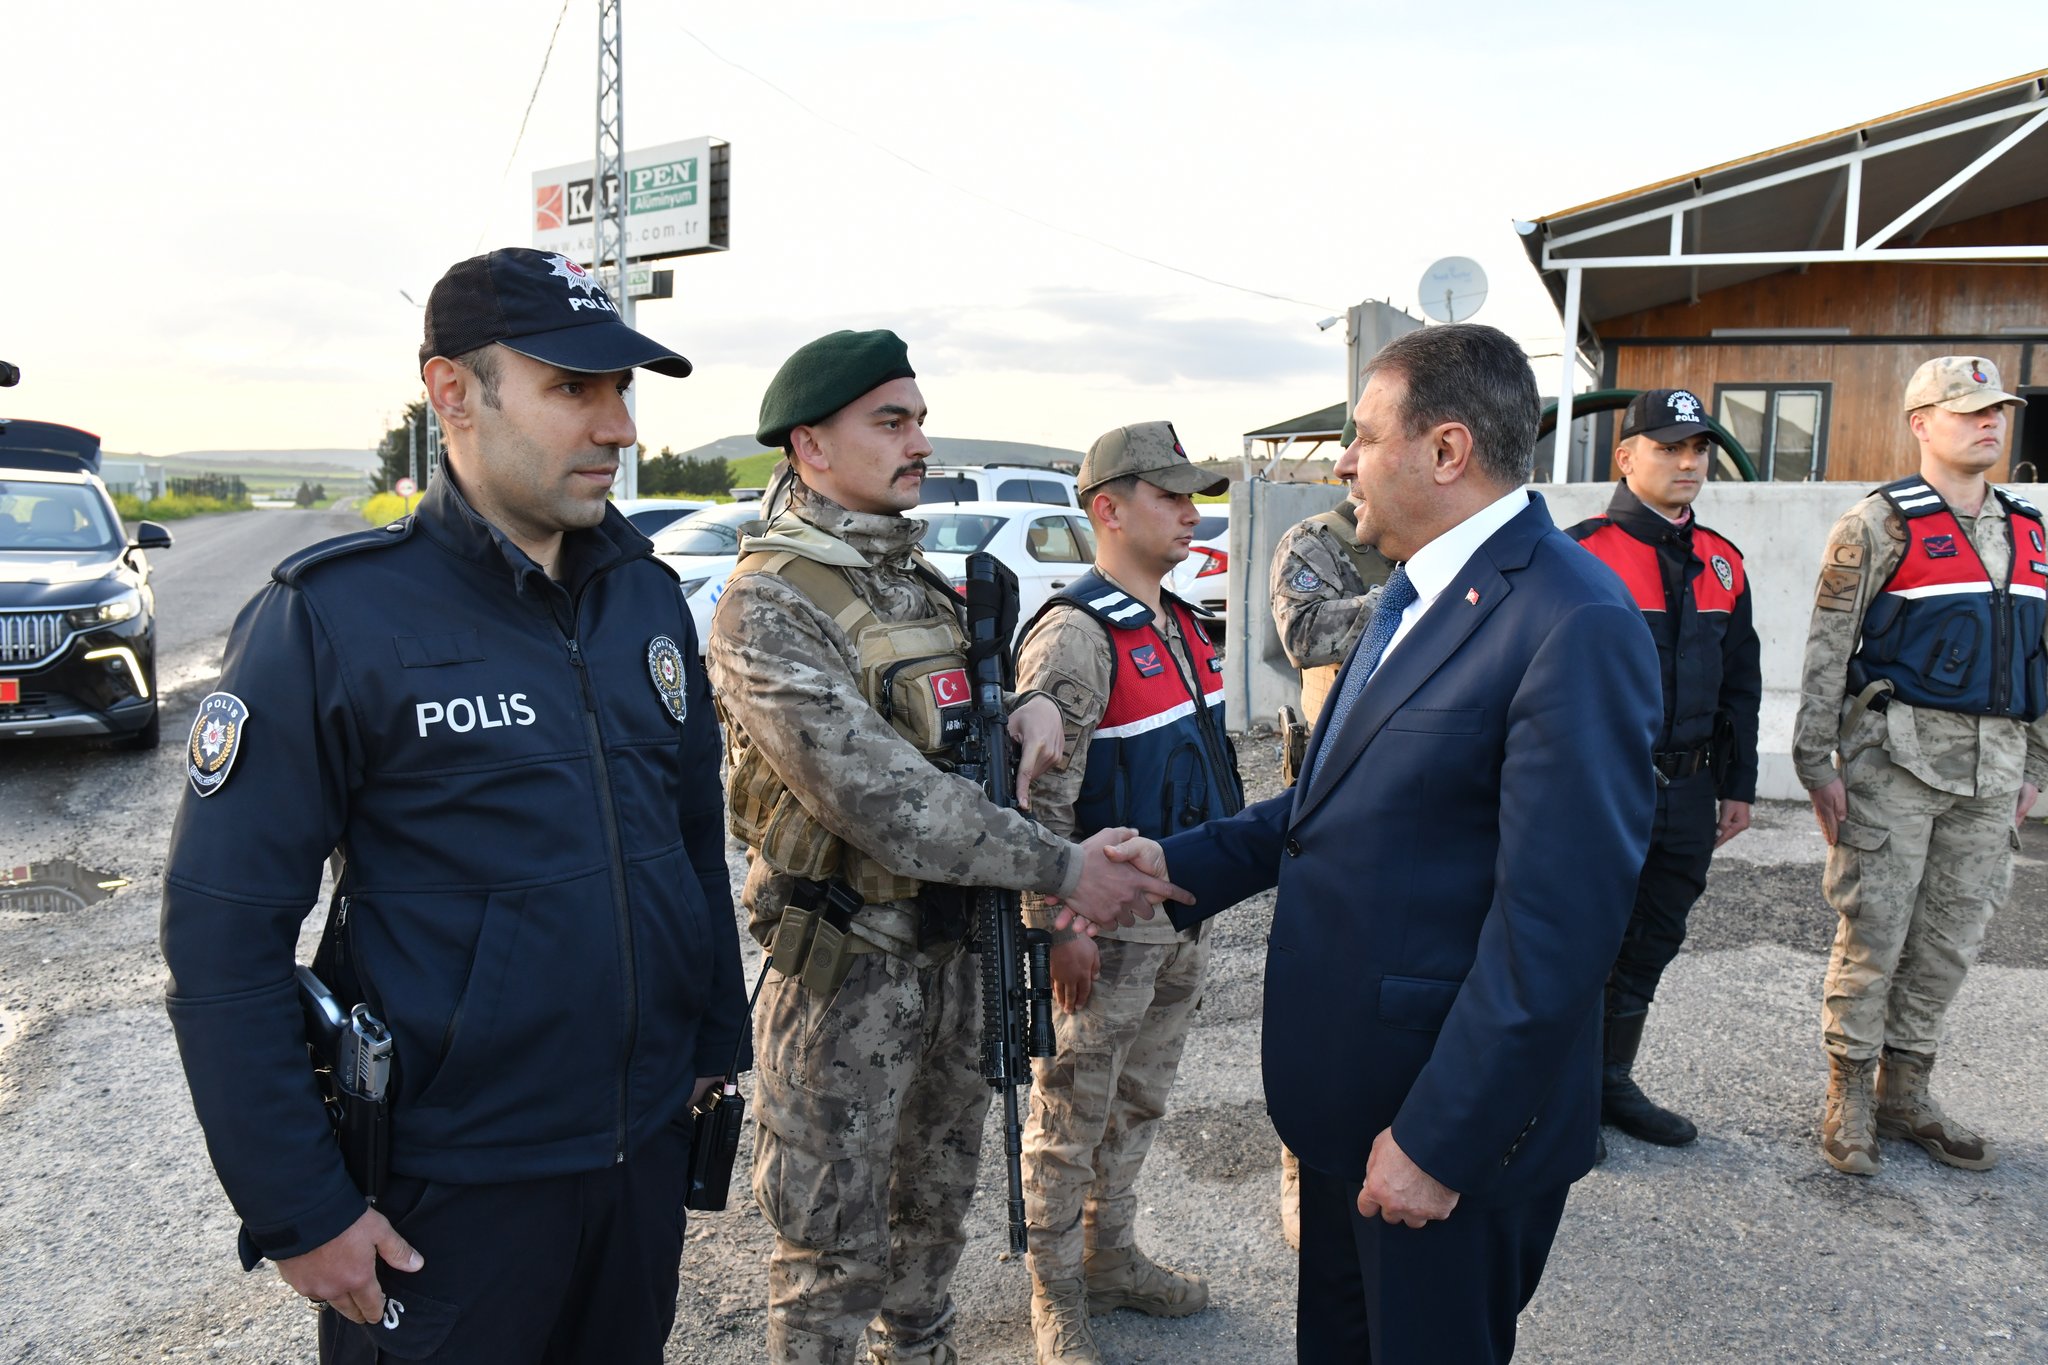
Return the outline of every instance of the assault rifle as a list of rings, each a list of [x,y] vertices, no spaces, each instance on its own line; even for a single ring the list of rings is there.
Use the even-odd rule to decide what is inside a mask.
[[[980,957],[983,1018],[981,1047],[983,1076],[1002,1093],[1010,1250],[1019,1255],[1027,1250],[1021,1163],[1022,1133],[1017,1091],[1031,1081],[1030,1058],[1054,1055],[1048,932],[1024,928],[1018,892],[980,887],[974,891],[975,948]],[[958,772],[981,785],[991,802],[1006,809],[1015,807],[1015,776],[1004,707],[1005,654],[1017,621],[1018,595],[1016,576],[990,553],[975,553],[968,558],[966,584],[972,716],[960,753]]]

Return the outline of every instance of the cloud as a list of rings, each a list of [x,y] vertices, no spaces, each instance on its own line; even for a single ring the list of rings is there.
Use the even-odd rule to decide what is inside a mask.
[[[797,335],[786,321],[735,319],[702,326],[685,344],[693,358],[714,364],[778,365],[798,344],[837,327],[890,326],[907,340],[915,363],[933,374],[985,371],[1095,378],[1149,388],[1182,384],[1260,384],[1327,373],[1336,361],[1331,348],[1305,324],[1211,315],[1190,315],[1175,300],[1071,288],[1043,288],[1029,291],[1021,303],[880,310],[859,318],[813,319],[807,335]]]

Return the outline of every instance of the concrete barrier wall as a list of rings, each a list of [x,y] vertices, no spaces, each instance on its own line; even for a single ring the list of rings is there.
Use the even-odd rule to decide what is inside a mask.
[[[1710,482],[1696,506],[1702,521],[1741,547],[1749,572],[1765,689],[1761,714],[1759,796],[1769,799],[1805,799],[1791,767],[1790,746],[1813,594],[1827,532],[1839,515],[1876,485],[1864,483],[1751,484]],[[1298,701],[1298,682],[1279,645],[1268,598],[1270,565],[1280,536],[1295,522],[1333,506],[1342,496],[1336,486],[1254,483],[1233,484],[1229,593],[1231,602],[1226,680],[1227,713],[1233,730],[1271,727],[1277,707]],[[1557,524],[1564,527],[1603,510],[1612,494],[1612,484],[1536,485]]]

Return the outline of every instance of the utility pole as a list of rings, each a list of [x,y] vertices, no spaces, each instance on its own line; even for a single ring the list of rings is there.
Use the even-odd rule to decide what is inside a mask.
[[[595,173],[598,204],[594,219],[594,270],[618,310],[621,321],[631,328],[634,322],[635,306],[627,291],[627,229],[628,199],[623,130],[622,0],[600,0]],[[629,446],[620,450],[620,473],[614,491],[619,498],[637,497],[638,449]],[[630,388],[625,396],[629,415],[634,412],[634,396]],[[608,203],[603,199],[608,190],[612,197]]]

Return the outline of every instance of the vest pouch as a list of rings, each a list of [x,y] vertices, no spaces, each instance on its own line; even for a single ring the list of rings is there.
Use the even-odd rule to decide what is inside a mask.
[[[1978,652],[1984,645],[1978,620],[1968,610],[1956,610],[1938,617],[1933,626],[1934,641],[1919,669],[1921,686],[1930,693],[1956,695],[1968,690],[1974,679],[1974,663]]]
[[[880,906],[915,899],[923,887],[923,882],[896,874],[874,859],[852,849],[847,860],[847,868],[843,879],[860,898],[863,904]]]
[[[971,689],[960,655],[948,653],[895,661],[882,670],[878,679],[876,704],[885,719],[920,752],[932,757],[950,750],[964,737],[970,713]]]
[[[1905,604],[1905,599],[1891,593],[1878,593],[1869,604],[1861,626],[1862,644],[1859,654],[1874,662],[1889,663],[1896,661],[1899,642],[1892,634]]]

